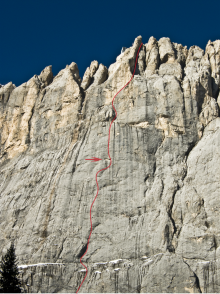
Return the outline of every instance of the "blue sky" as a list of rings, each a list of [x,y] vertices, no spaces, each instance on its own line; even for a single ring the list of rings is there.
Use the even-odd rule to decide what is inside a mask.
[[[17,86],[25,82],[35,75],[40,73],[46,66],[51,65],[54,75],[73,61],[77,63],[81,78],[92,60],[96,60],[108,67],[120,53],[122,47],[130,47],[137,36],[142,35],[143,43],[147,43],[150,36],[154,36],[157,40],[163,37],[169,37],[172,42],[180,43],[188,48],[194,44],[204,49],[209,39],[213,41],[220,38],[220,19],[219,15],[220,5],[220,0],[199,1],[191,0],[179,1],[167,0],[169,1],[153,0],[149,1],[143,0],[136,1],[122,0],[95,0],[91,1],[57,0],[7,0],[0,3],[1,12],[0,23],[1,32],[0,37],[0,83],[5,84],[11,81]]]

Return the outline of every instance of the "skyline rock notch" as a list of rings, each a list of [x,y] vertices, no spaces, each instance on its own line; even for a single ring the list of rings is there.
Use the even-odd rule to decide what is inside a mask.
[[[114,101],[117,117],[112,126],[110,145],[112,167],[98,175],[100,191],[92,210],[93,228],[88,251],[82,261],[88,268],[88,275],[79,292],[125,292],[129,293],[164,292],[199,293],[220,292],[220,184],[220,120],[219,116],[220,96],[220,40],[209,41],[205,51],[195,45],[188,49],[180,44],[174,43],[168,38],[162,38],[158,41],[152,36],[141,48],[134,77],[130,84],[119,93]],[[17,87],[10,82],[0,88],[0,250],[3,255],[14,240],[24,290],[31,292],[75,292],[83,279],[85,272],[79,261],[84,252],[90,230],[89,210],[96,192],[95,173],[109,164],[107,149],[109,125],[115,115],[111,103],[114,96],[130,79],[134,70],[136,54],[143,38],[138,36],[130,48],[124,48],[109,68],[93,60],[81,80],[77,64],[73,62],[54,77],[51,66],[46,67],[39,76],[36,75],[27,82]],[[103,159],[94,163],[84,159],[93,157]]]

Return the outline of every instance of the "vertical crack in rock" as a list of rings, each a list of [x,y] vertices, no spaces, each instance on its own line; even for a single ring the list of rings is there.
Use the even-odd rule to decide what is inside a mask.
[[[25,144],[28,144],[28,146],[31,142],[31,121],[33,117],[34,111],[34,109],[36,104],[36,102],[34,106],[31,110],[31,114],[30,117],[28,121],[28,132],[25,140]]]
[[[179,189],[178,185],[177,187],[177,190],[173,193],[172,202],[169,210],[168,213],[169,216],[173,225],[173,229],[174,229],[173,235],[175,234],[177,230],[174,219],[173,219],[172,215],[172,211],[174,203],[174,201],[176,193]]]
[[[141,286],[140,283],[137,287],[137,293],[141,293]]]
[[[56,261],[57,263],[57,259],[58,261],[63,251],[64,245],[63,247],[65,240],[66,242],[67,237],[65,237],[62,241],[62,243],[58,253],[57,252],[57,257]]]
[[[193,273],[195,277],[196,282],[196,286],[198,289],[200,294],[201,293],[202,293],[200,286],[200,282],[198,277],[195,272],[194,272],[186,261],[182,258],[183,261],[189,268]]]
[[[80,259],[85,253],[87,249],[87,244],[85,244],[85,246],[84,244],[80,250],[79,255],[78,253],[77,258],[79,258]]]
[[[85,99],[86,93],[85,95],[85,91],[81,88],[80,89],[80,95],[81,93],[80,98],[81,99],[78,110],[79,114],[81,114],[80,118],[83,118],[83,107]]]

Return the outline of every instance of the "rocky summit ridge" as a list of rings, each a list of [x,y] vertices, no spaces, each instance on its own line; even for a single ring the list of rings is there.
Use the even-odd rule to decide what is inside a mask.
[[[114,103],[117,113],[117,118],[112,125],[110,147],[112,166],[98,175],[99,194],[92,211],[93,229],[88,251],[82,261],[88,266],[88,275],[79,292],[172,292],[193,293],[220,292],[220,125],[219,111],[220,101],[220,40],[208,42],[205,51],[197,46],[187,47],[173,42],[168,38],[162,38],[158,41],[152,36],[141,48],[134,77],[130,84],[116,96]],[[96,193],[95,173],[109,164],[107,149],[109,125],[115,115],[111,103],[114,96],[131,78],[134,68],[136,55],[143,38],[139,35],[130,48],[123,48],[115,63],[108,68],[97,61],[92,61],[81,80],[77,64],[73,62],[54,77],[51,65],[17,88],[10,82],[0,88],[0,250],[3,255],[13,239],[19,261],[19,267],[24,289],[29,292],[75,292],[83,279],[86,271],[78,261],[85,251],[90,229],[89,210]],[[93,156],[103,159],[95,163],[84,160]]]

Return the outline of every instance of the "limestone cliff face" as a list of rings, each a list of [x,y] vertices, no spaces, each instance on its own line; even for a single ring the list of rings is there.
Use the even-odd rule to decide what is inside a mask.
[[[188,50],[180,44],[172,43],[169,38],[162,38],[158,41],[153,36],[140,50],[135,76],[129,85],[117,95],[114,104],[117,111],[117,118],[112,126],[110,146],[112,166],[97,176],[100,190],[92,211],[93,230],[88,251],[83,260],[88,267],[88,275],[80,292],[220,292],[219,280],[220,268],[220,153],[220,120],[219,116],[220,94],[220,41],[208,42],[205,52],[197,46],[193,46]],[[89,210],[96,193],[95,173],[109,164],[107,149],[109,124],[115,115],[111,105],[113,97],[131,78],[137,52],[142,40],[139,35],[130,48],[125,48],[108,69],[94,60],[81,80],[76,63],[72,63],[54,77],[50,66],[17,88],[11,83],[0,87],[0,230],[0,251],[4,254],[14,239],[24,287],[28,292],[75,292],[86,274],[78,259],[85,251],[90,229]],[[95,163],[84,160],[93,156],[103,159]]]

